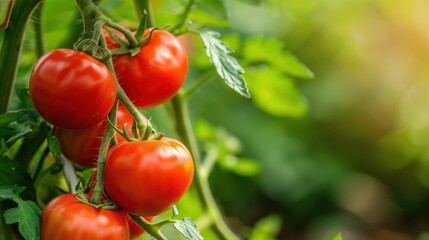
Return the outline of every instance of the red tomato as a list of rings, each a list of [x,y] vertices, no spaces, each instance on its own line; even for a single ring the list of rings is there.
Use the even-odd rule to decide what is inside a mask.
[[[80,130],[73,130],[60,128],[56,128],[54,134],[59,140],[61,144],[62,153],[71,161],[74,163],[84,167],[95,167],[97,163],[97,159],[102,138],[107,126],[107,120],[104,121],[91,128]],[[131,136],[132,132],[131,130],[133,121],[133,117],[123,105],[119,105],[116,117],[117,121],[116,126],[121,130],[126,123],[127,127],[127,133]],[[127,140],[117,133],[116,136],[119,143]]]
[[[191,184],[193,178],[194,168],[193,161],[191,155],[185,146],[178,141],[170,138],[163,138],[160,140],[149,140],[133,142],[127,142],[119,144],[109,150],[106,160],[104,182],[106,191],[114,202],[122,209],[133,214],[141,216],[154,216],[159,214],[172,207],[184,194]]]
[[[64,194],[54,199],[46,205],[42,213],[41,236],[41,240],[66,240],[70,239],[89,240],[122,240],[128,240],[130,236],[129,228],[126,219],[120,211],[97,209],[91,206],[76,200],[73,194]]]
[[[127,221],[129,227],[130,233],[130,239],[134,239],[142,235],[145,231],[131,218],[127,212],[121,210],[120,213],[124,216]],[[96,180],[97,172],[94,172],[90,179],[88,188],[88,192],[85,194],[90,198],[91,198],[93,194],[94,188],[96,184]],[[101,201],[108,199],[107,193],[103,192],[101,196]],[[154,217],[152,216],[148,216],[150,217],[144,217],[144,219],[148,221],[152,221]]]
[[[42,117],[48,122],[59,127],[69,129],[84,129],[94,126],[99,123],[105,118],[112,107],[116,98],[116,87],[114,77],[106,66],[85,53],[67,49],[58,49],[44,55],[39,59],[34,68],[30,78],[29,89],[29,93],[36,108]]]
[[[188,60],[186,52],[180,41],[173,35],[167,31],[163,30],[155,30],[150,41],[140,48],[140,53],[133,57],[129,54],[114,55],[112,58],[119,83],[127,95],[137,107],[151,107],[162,103],[170,99],[178,92],[184,81],[187,73],[188,65]],[[144,32],[143,37],[147,37],[150,32],[150,28]],[[108,45],[116,49],[117,45],[110,43]],[[112,40],[108,38],[108,42]]]

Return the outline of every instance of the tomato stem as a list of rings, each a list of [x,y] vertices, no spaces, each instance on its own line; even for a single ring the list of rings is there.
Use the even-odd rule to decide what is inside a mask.
[[[104,191],[104,186],[103,182],[104,178],[104,169],[105,165],[106,157],[109,147],[111,141],[115,136],[115,131],[111,125],[107,124],[106,130],[103,136],[98,155],[97,162],[97,166],[96,185],[95,183],[93,194],[90,201],[91,202],[99,205],[102,194]],[[115,126],[116,122],[116,115],[118,103],[117,104],[117,100],[109,113],[108,118],[112,121]]]
[[[202,163],[201,168],[201,177],[205,180],[207,181],[211,171],[212,171],[214,165],[219,156],[219,152],[215,145],[214,144],[210,144],[207,148],[207,152]]]
[[[82,37],[85,38],[91,38],[92,36],[92,31],[94,24],[100,17],[104,15],[92,1],[93,0],[76,0],[76,2],[81,12],[82,19],[83,23],[83,30]]]
[[[140,22],[136,33],[135,36],[136,39],[141,39],[142,36],[144,32],[147,27],[147,23],[148,17],[146,13],[146,11],[142,11],[144,12]]]
[[[186,89],[183,92],[184,97],[187,98],[188,98],[198,90],[205,84],[211,80],[216,76],[215,74],[215,70],[211,69],[213,70],[208,70],[206,71]]]
[[[153,225],[147,221],[143,218],[136,215],[130,214],[129,214],[132,219],[141,227],[148,233],[153,237],[159,240],[167,240],[159,231],[159,227],[154,227],[157,225]]]
[[[4,34],[0,48],[0,90],[0,114],[1,114],[7,111],[11,95],[13,90],[18,67],[18,62],[20,54],[28,20],[33,11],[42,0],[34,0],[30,1],[26,0],[16,0],[10,18],[9,27],[4,30]]]
[[[44,3],[42,1],[34,11],[33,15],[33,19],[38,19],[34,21],[33,22],[33,26],[35,31],[36,47],[36,53],[38,58],[39,58],[46,52],[45,47],[43,36],[42,14],[42,12]]]
[[[153,128],[149,121],[146,122],[142,115],[132,102],[128,97],[125,92],[119,84],[117,78],[114,68],[111,56],[106,62],[106,65],[112,73],[114,77],[116,83],[117,91],[117,97],[122,103],[134,118],[134,120],[135,120],[140,133],[140,134],[145,137],[142,139],[146,139],[149,138],[151,134],[146,134],[149,133],[156,132]],[[101,47],[103,48],[107,48],[106,42],[104,38],[101,38]]]
[[[239,239],[228,227],[223,219],[219,209],[216,203],[207,180],[201,172],[202,163],[200,153],[192,127],[186,99],[182,92],[180,92],[172,99],[173,111],[175,115],[176,126],[176,130],[183,142],[188,148],[193,156],[195,171],[194,183],[203,208],[211,217],[213,221],[213,228],[217,235],[222,239],[235,240]]]
[[[139,18],[140,19],[141,19],[146,16],[146,25],[147,27],[151,27],[154,26],[154,21],[152,13],[151,5],[150,4],[150,0],[134,0],[135,9],[137,10],[137,14]]]
[[[102,11],[90,0],[76,0],[76,1],[81,12],[84,27],[82,37],[84,39],[93,39],[93,36],[92,34],[94,29],[101,32],[101,28],[97,22],[101,21],[105,24],[112,28],[117,30],[124,34],[128,41],[131,48],[138,46],[138,42],[133,35],[132,32],[120,25],[112,21],[111,19],[104,15]],[[95,36],[97,39],[94,39],[98,43],[98,40],[97,36]]]
[[[106,24],[110,27],[121,32],[125,37],[128,41],[129,45],[129,48],[136,48],[139,44],[132,32],[130,31],[126,28],[120,25],[115,23],[109,19],[107,17],[106,20]]]
[[[193,5],[195,0],[189,0],[188,4],[186,5],[185,9],[179,17],[179,20],[175,22],[175,24],[167,28],[168,31],[174,34],[174,32],[178,29],[183,26],[188,16]]]
[[[0,114],[1,114],[7,111],[11,95],[14,87],[18,66],[18,62],[22,47],[25,32],[28,20],[30,16],[41,0],[16,0],[14,4],[14,8],[11,14],[9,27],[4,30],[4,34],[1,43],[0,50]],[[14,239],[13,226],[6,223],[2,217],[0,218],[0,239]],[[6,202],[0,202],[0,215],[3,216],[5,211],[11,206]],[[20,163],[21,167],[27,168],[28,164],[26,160],[24,164]]]
[[[104,170],[106,157],[110,142],[116,132],[113,129],[110,125],[107,125],[107,128],[105,133],[104,133],[100,147],[99,154],[97,160],[97,165],[96,186],[95,184],[93,195],[90,200],[92,203],[99,204],[100,202],[101,197],[104,190],[103,182],[104,176]]]
[[[149,121],[146,122],[142,115],[125,93],[123,89],[117,83],[117,97],[130,113],[134,118],[134,120],[135,120],[140,133],[144,140],[148,139],[151,135],[151,134],[154,130]],[[114,71],[113,66],[111,59],[109,59],[107,63],[106,63],[109,68],[110,69]],[[115,74],[115,78],[116,80],[116,76]]]

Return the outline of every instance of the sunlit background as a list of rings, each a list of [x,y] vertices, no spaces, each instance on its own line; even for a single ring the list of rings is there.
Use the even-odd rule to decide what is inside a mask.
[[[200,111],[212,124],[223,126],[242,141],[245,151],[241,154],[257,159],[261,165],[261,173],[251,179],[230,176],[220,171],[213,176],[214,190],[226,212],[232,217],[240,217],[247,225],[260,218],[277,212],[282,218],[282,228],[278,239],[330,239],[336,232],[342,231],[344,239],[372,239],[389,240],[428,239],[429,221],[429,154],[428,150],[429,120],[429,33],[427,26],[429,19],[429,2],[422,0],[408,1],[316,0],[312,1],[277,1],[278,6],[249,7],[236,1],[229,3],[234,28],[245,36],[254,35],[274,36],[282,39],[286,47],[314,72],[315,78],[311,80],[296,80],[297,86],[308,101],[309,111],[303,118],[273,117],[234,97],[198,95]]]
[[[346,240],[429,240],[429,29],[429,2],[424,0],[266,0],[262,5],[250,5],[240,1],[226,1],[231,30],[221,30],[225,40],[244,66],[253,99],[247,100],[227,89],[221,81],[213,79],[194,95],[189,105],[202,150],[210,150],[215,145],[222,150],[219,162],[214,165],[210,180],[213,192],[229,224],[246,239],[269,239],[262,236],[275,235],[274,239],[307,240],[329,240],[340,231]],[[74,1],[47,1],[43,18],[46,33],[45,38],[48,50],[70,45],[79,32]],[[187,85],[203,72],[208,60],[200,60],[203,52],[200,40],[195,35],[184,37],[192,60]],[[113,16],[132,26],[137,22],[130,10],[130,1],[102,1],[103,8]],[[283,59],[289,52],[294,55],[314,73],[314,79],[303,76],[288,76],[281,71],[289,67]],[[178,0],[158,0],[154,7],[157,14],[156,20],[161,26],[177,15]],[[179,211],[185,216],[197,217],[199,209],[192,189],[179,205]],[[154,124],[169,134],[169,123],[163,123],[164,107],[146,113],[152,115]],[[21,76],[27,75],[35,56],[28,52],[23,55]],[[246,59],[261,55],[273,61],[267,65],[246,63]],[[274,97],[283,94],[288,101],[281,101]],[[210,232],[203,232],[207,239],[212,239]],[[269,232],[258,234],[251,228]],[[203,219],[196,219],[197,223],[204,225]],[[26,43],[27,51],[32,44]],[[277,64],[276,69],[269,67]]]

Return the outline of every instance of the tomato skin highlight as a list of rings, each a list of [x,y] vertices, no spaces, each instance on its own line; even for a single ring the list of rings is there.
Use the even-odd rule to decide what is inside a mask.
[[[148,216],[155,216],[170,208],[185,194],[192,182],[194,171],[192,156],[184,145],[178,141],[170,138],[163,138],[159,140],[149,140],[121,143],[110,149],[106,159],[104,182],[105,188],[111,199],[122,209],[133,214],[145,217]]]
[[[90,167],[95,167],[97,163],[97,159],[103,135],[106,129],[108,124],[107,120],[104,121],[91,128],[80,130],[73,130],[60,128],[56,128],[54,134],[58,139],[60,141],[62,153],[72,162],[78,165],[89,168]],[[132,129],[133,117],[123,105],[119,105],[116,115],[116,126],[122,130],[123,126],[126,125],[127,132],[131,137]],[[118,142],[123,142],[127,140],[117,133],[116,134]],[[143,115],[143,119],[146,120],[146,119]]]
[[[37,110],[46,121],[58,127],[77,130],[92,127],[103,121],[112,107],[116,98],[116,86],[114,77],[107,67],[87,54],[69,49],[56,49],[42,56],[37,62],[30,77],[29,90],[30,96]]]
[[[135,56],[128,54],[114,55],[112,58],[119,83],[127,95],[137,107],[152,107],[164,103],[175,95],[179,90],[185,80],[188,68],[188,58],[185,49],[179,40],[173,35],[167,31],[163,30],[154,30],[151,39],[145,45],[140,48],[140,52]],[[111,37],[107,37],[109,45],[112,49],[118,48],[118,44],[112,43]],[[148,37],[150,33],[151,29],[146,29],[142,38]]]
[[[71,239],[88,240],[128,240],[130,236],[129,228],[127,221],[120,211],[97,209],[91,206],[76,200],[73,194],[65,194],[57,197],[47,204],[42,213],[41,238],[43,240],[67,240]]]

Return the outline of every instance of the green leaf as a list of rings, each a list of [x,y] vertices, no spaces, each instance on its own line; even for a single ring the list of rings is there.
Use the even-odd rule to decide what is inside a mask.
[[[17,183],[17,178],[16,171],[17,165],[16,161],[14,161],[6,157],[2,157],[1,159],[0,157],[0,186],[11,186]]]
[[[279,232],[281,228],[282,220],[280,216],[278,215],[273,214],[266,217],[262,219],[257,222],[252,230],[249,240],[267,240],[276,239],[276,236]]]
[[[16,121],[21,117],[29,113],[30,112],[26,109],[19,109],[21,110],[7,112],[3,114],[0,115],[0,128],[5,126],[8,125],[8,124]]]
[[[14,185],[25,186],[28,187],[22,196],[26,199],[35,199],[35,192],[33,186],[32,180],[28,173],[24,171],[19,170],[17,162],[5,156],[0,157],[0,187],[10,187]]]
[[[28,133],[32,131],[32,129],[22,124],[12,123],[11,123],[6,126],[0,128],[0,137],[5,139],[7,145],[11,144],[12,143],[18,139],[24,136]]]
[[[52,135],[51,129],[50,129],[47,127],[45,127],[45,131],[47,136],[47,140],[49,149],[56,160],[59,161],[61,156],[61,145],[59,141],[56,137]]]
[[[79,184],[76,185],[76,191],[83,189],[87,187],[91,178],[95,171],[95,169],[93,168],[89,168],[84,170],[83,170],[80,175],[80,179]]]
[[[256,106],[265,112],[271,115],[281,117],[292,117],[296,118],[303,117],[308,111],[308,105],[307,101],[300,93],[296,87],[292,79],[286,76],[276,69],[265,66],[266,67],[250,68],[246,76],[248,80],[249,86],[253,96],[253,100]]]
[[[5,219],[7,224],[11,224],[18,223],[18,229],[25,239],[39,239],[40,223],[40,219],[41,211],[37,205],[38,204],[28,200],[20,202],[19,207],[15,208],[8,209],[3,215]]]
[[[202,240],[203,238],[200,234],[195,225],[190,218],[185,218],[181,221],[179,221],[174,223],[174,227],[185,237],[188,239],[193,240]]]
[[[32,102],[30,97],[28,88],[16,88],[16,92],[18,97],[24,105],[24,107],[28,108],[29,109],[34,109],[34,106]]]
[[[243,176],[248,176],[246,177],[254,176],[260,172],[260,164],[254,160],[253,159],[241,158],[237,160],[233,168],[231,169],[237,174]]]
[[[24,200],[19,196],[25,189],[25,187],[18,187],[18,185],[15,185],[11,188],[0,188],[0,199],[4,200],[7,199],[11,200],[17,203],[18,205],[17,207],[6,210],[3,215],[4,219],[7,224],[11,224],[18,223],[18,227],[19,231],[24,238],[28,240],[36,240],[40,239],[40,228],[41,216],[42,210],[32,201]]]
[[[205,32],[200,32],[207,55],[216,69],[220,77],[225,80],[225,83],[231,88],[241,95],[247,98],[250,98],[250,94],[248,90],[246,82],[242,76],[244,70],[235,58],[229,56],[232,52],[223,42],[219,40],[220,34],[216,32],[207,31]]]
[[[292,76],[306,79],[310,79],[314,77],[314,74],[300,61],[292,54],[284,50],[283,43],[279,39],[273,38],[268,39],[261,36],[247,39],[244,45],[243,53],[243,57],[246,62],[253,63],[267,63],[271,66],[283,72]]]
[[[7,150],[6,142],[5,142],[4,138],[0,138],[0,158],[1,158],[6,154]]]
[[[255,229],[262,231],[269,234],[273,236],[279,232],[282,226],[281,227],[282,223],[281,216],[274,214],[272,215],[270,215],[258,221],[255,226]]]
[[[336,236],[331,240],[342,240],[343,238],[342,239],[342,234],[341,233],[337,233]]]
[[[281,222],[281,217],[277,215],[269,215],[269,216],[262,219],[257,222],[253,229],[249,238],[249,240],[267,240],[276,239],[276,236],[280,230],[282,221]]]

